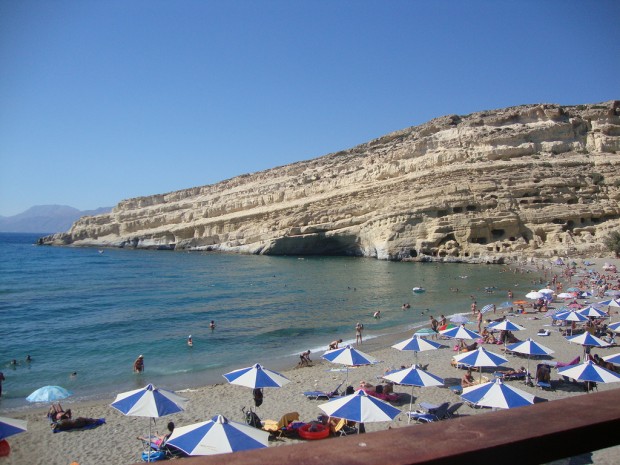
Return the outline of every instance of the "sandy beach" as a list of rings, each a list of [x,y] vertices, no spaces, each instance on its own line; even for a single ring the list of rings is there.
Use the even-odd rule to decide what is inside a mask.
[[[148,418],[125,416],[109,406],[113,398],[96,402],[76,403],[69,398],[61,403],[66,408],[71,408],[74,417],[105,418],[106,424],[90,430],[53,433],[46,415],[48,407],[18,412],[2,412],[0,415],[28,420],[28,432],[10,437],[11,456],[0,459],[1,464],[51,464],[66,465],[76,462],[81,465],[104,463],[117,464],[128,464],[140,461],[141,443],[135,438],[148,432]],[[362,380],[375,384],[386,370],[412,364],[415,360],[413,353],[394,350],[391,345],[411,337],[411,331],[387,337],[381,337],[367,341],[356,347],[382,361],[376,365],[352,368],[347,373],[333,370],[340,367],[320,359],[320,354],[312,354],[313,366],[300,368],[294,367],[282,373],[292,381],[282,388],[265,390],[264,403],[256,410],[260,418],[277,420],[287,412],[298,411],[302,421],[312,421],[323,412],[317,407],[326,401],[308,400],[302,393],[309,390],[332,390],[348,377],[347,384],[357,388]],[[156,429],[162,434],[171,419],[178,427],[209,419],[219,413],[231,420],[244,422],[242,408],[253,406],[251,389],[225,384],[221,384],[176,391],[190,400],[185,412],[158,419]],[[451,366],[450,361],[456,353],[453,349],[454,340],[438,338],[446,347],[438,350],[422,352],[417,355],[418,364],[428,365],[427,371],[444,378],[446,385],[442,387],[414,388],[413,409],[419,408],[418,403],[457,402],[460,398],[447,387],[458,384],[464,372]],[[581,346],[567,342],[556,326],[551,326],[551,320],[529,309],[527,313],[509,316],[512,321],[527,329],[513,333],[520,341],[529,337],[555,351],[551,360],[566,362],[584,353]],[[586,395],[582,387],[569,382],[562,382],[554,368],[551,375],[554,390],[550,391],[528,386],[519,381],[509,381],[510,384],[549,401],[571,396]],[[406,416],[402,413],[393,422],[365,424],[367,432],[408,426]],[[620,447],[592,453],[592,462],[599,464],[616,463]],[[404,412],[409,409],[411,386],[394,386],[394,392],[399,393],[399,401],[392,403]],[[508,355],[509,363],[502,366],[501,370],[516,369],[527,364],[527,357]],[[457,412],[462,415],[492,414],[491,409],[475,409],[465,405]],[[620,259],[592,259],[590,268],[602,272],[601,266],[606,261],[620,267]],[[592,354],[607,355],[620,353],[620,347],[592,349]],[[271,446],[292,446],[300,440],[286,439],[269,442]],[[503,353],[501,345],[483,344],[486,349],[499,354]],[[620,383],[598,385],[598,391],[620,388]],[[508,310],[497,310],[496,314],[485,314],[485,318],[499,318]],[[611,308],[611,322],[620,320],[617,309]],[[537,336],[537,332],[543,328],[550,329],[550,335],[545,337]],[[494,369],[486,368],[482,375],[492,379]],[[530,370],[535,370],[537,360],[530,360]],[[410,427],[421,428],[425,426],[413,423]],[[261,360],[248,360],[249,365]],[[475,322],[468,327],[475,330]]]

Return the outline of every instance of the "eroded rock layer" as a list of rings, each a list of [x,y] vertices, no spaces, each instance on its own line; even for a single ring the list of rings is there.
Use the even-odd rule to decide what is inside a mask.
[[[620,101],[570,107],[548,104],[522,106],[461,116],[453,115],[434,119],[423,125],[401,130],[345,151],[252,174],[244,175],[211,185],[122,201],[109,214],[80,218],[69,231],[40,239],[40,244],[228,251],[254,254],[303,255],[307,254],[365,256],[391,260],[422,259],[498,262],[511,261],[525,256],[584,255],[596,256],[609,254],[602,242],[609,232],[620,227]]]

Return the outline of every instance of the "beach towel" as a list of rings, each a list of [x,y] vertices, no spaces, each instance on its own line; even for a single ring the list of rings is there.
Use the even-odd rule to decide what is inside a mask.
[[[92,420],[94,419],[85,419],[90,421],[89,423],[85,424],[76,421],[79,419],[73,420],[65,420],[54,424],[53,431],[54,433],[66,431],[76,431],[92,429],[106,423],[104,418],[101,418]]]

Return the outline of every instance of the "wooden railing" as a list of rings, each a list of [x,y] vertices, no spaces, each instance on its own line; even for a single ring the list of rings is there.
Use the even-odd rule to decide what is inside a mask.
[[[513,409],[461,417],[435,423],[396,428],[384,431],[244,452],[182,459],[178,465],[281,465],[349,465],[480,464],[522,465],[539,464],[613,446],[620,444],[620,388]]]

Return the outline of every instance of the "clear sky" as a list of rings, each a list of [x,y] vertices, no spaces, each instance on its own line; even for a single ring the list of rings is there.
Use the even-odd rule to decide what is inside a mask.
[[[534,103],[582,104],[620,99],[620,2],[616,0],[587,2],[580,0],[395,1],[333,0],[198,0],[97,0],[0,0],[0,215],[15,215],[34,205],[65,204],[84,210],[116,205],[120,200],[209,184],[239,175],[316,157],[355,146],[395,130],[421,124],[435,117]]]

